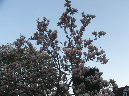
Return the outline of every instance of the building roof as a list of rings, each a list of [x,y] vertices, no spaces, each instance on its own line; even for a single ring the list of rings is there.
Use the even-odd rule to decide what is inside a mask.
[[[129,92],[129,86],[126,85],[125,87],[121,87],[116,90],[113,90],[113,93],[117,96],[123,96],[123,90],[125,92]]]

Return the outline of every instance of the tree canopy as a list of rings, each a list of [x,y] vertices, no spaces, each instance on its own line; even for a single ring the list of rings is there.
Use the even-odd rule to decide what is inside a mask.
[[[33,92],[28,94],[35,94],[35,91],[33,91],[35,89],[32,89],[34,86],[30,86],[35,84],[36,87],[37,84],[41,85],[40,84],[43,78],[44,80],[47,79],[51,80],[47,73],[48,72],[42,72],[41,70],[42,68],[49,69],[48,67],[50,67],[45,63],[53,61],[51,60],[53,59],[49,58],[47,53],[41,53],[38,51],[36,51],[36,48],[32,48],[31,45],[31,43],[27,43],[30,44],[28,48],[26,45],[23,48],[24,42],[23,45],[21,46],[17,46],[17,42],[18,43],[20,44],[22,40],[24,41],[24,36],[20,36],[23,37],[14,42],[15,45],[15,47],[13,47],[14,45],[12,44],[4,45],[0,46],[0,61],[1,67],[0,69],[1,73],[0,77],[1,77],[0,83],[1,87],[0,88],[4,88],[0,92],[2,95],[4,91],[5,95],[12,95],[7,93],[9,92],[7,91],[13,91],[17,89],[21,89],[16,92],[11,94],[18,94],[22,88],[30,88],[25,90],[27,91],[31,90]],[[38,56],[38,58],[34,58],[33,54]],[[49,88],[53,86],[51,85],[47,85]],[[37,80],[40,78],[41,80]],[[53,83],[52,81],[51,83]],[[9,89],[10,88],[12,89]]]

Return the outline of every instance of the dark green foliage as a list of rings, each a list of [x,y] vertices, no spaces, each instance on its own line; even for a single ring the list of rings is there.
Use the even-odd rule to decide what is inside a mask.
[[[89,90],[91,93],[91,91],[95,92],[96,89],[98,93],[100,91],[100,87],[99,83],[90,83],[90,81],[86,81],[85,78],[89,77],[90,76],[95,76],[95,71],[99,72],[99,69],[95,67],[93,68],[88,67],[89,71],[87,73],[86,71],[84,75],[83,73],[84,79],[76,78],[78,77],[72,76],[73,78],[72,77],[73,81],[73,86],[78,86],[82,83],[84,83],[85,87],[85,91],[87,94]],[[74,94],[75,93],[75,89],[73,89]],[[99,76],[99,78],[100,78],[100,77]]]

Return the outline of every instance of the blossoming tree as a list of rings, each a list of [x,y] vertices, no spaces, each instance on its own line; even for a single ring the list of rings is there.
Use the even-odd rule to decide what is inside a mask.
[[[73,94],[69,93],[69,88],[71,87],[75,90],[75,94],[73,95],[80,96],[89,96],[87,95],[92,96],[96,94],[100,96],[108,96],[106,95],[114,96],[114,94],[110,91],[108,87],[112,86],[113,88],[117,88],[117,85],[114,80],[110,79],[110,81],[105,81],[101,78],[99,78],[100,72],[96,72],[94,76],[90,76],[84,79],[88,80],[93,83],[97,81],[95,78],[98,78],[98,81],[97,82],[100,82],[102,88],[98,93],[97,89],[94,93],[93,91],[86,92],[84,83],[79,84],[81,85],[75,86],[70,86],[73,81],[72,77],[75,76],[74,77],[82,79],[84,78],[83,73],[85,73],[89,71],[89,69],[83,65],[90,60],[93,60],[97,58],[97,61],[99,61],[103,64],[107,64],[108,60],[106,57],[105,51],[101,50],[99,52],[97,47],[92,45],[93,40],[89,40],[86,39],[82,40],[82,36],[85,29],[93,18],[95,18],[95,15],[88,15],[90,14],[85,15],[83,11],[82,13],[82,17],[81,21],[82,25],[80,29],[75,31],[76,26],[75,23],[76,19],[73,16],[78,10],[74,8],[71,8],[71,1],[67,0],[64,0],[67,2],[63,5],[66,7],[66,12],[63,13],[60,19],[60,23],[59,21],[56,25],[61,27],[59,28],[63,28],[66,35],[67,41],[64,41],[64,44],[61,42],[57,40],[57,35],[58,31],[56,30],[52,31],[50,28],[48,31],[47,26],[48,26],[50,21],[48,20],[44,17],[42,21],[37,20],[37,29],[38,31],[28,40],[37,40],[37,45],[42,45],[38,54],[35,50],[30,42],[26,41],[24,36],[16,41],[14,44],[17,49],[17,53],[16,53],[12,51],[12,53],[7,53],[6,51],[2,51],[1,59],[6,61],[8,57],[7,57],[9,54],[10,58],[13,54],[15,58],[21,57],[24,59],[16,60],[16,62],[11,62],[7,65],[8,61],[0,64],[2,65],[3,63],[3,70],[1,67],[1,78],[0,95],[5,94],[5,91],[8,91],[9,94],[19,94],[23,96],[31,95],[32,96],[73,96],[71,95]],[[96,39],[101,36],[106,34],[106,32],[102,31],[98,32],[92,32],[92,34],[96,37],[94,40],[98,40]],[[22,49],[22,45],[23,47],[26,42],[29,47],[29,53],[28,55],[26,50],[25,52],[26,46]],[[88,48],[88,52],[82,52],[83,47],[84,48]],[[62,57],[59,53],[60,51],[64,52],[64,56]],[[58,46],[58,43],[61,43],[64,47],[62,48]],[[46,57],[41,53],[47,53]],[[71,76],[70,80],[68,80],[68,76]],[[84,55],[84,58],[81,58],[82,54]],[[66,29],[70,29],[69,33]],[[59,83],[62,81],[64,83]],[[50,59],[47,61],[45,60]]]

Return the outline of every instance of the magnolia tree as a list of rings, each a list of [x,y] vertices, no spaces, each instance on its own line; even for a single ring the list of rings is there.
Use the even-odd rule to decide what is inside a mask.
[[[34,49],[32,45],[30,42],[26,41],[24,36],[21,36],[21,38],[14,42],[15,46],[14,48],[13,45],[14,44],[6,45],[2,45],[0,48],[0,96],[19,96],[17,95],[24,96],[45,96],[45,92],[43,91],[51,89],[53,86],[54,80],[56,77],[51,78],[49,74],[48,75],[48,71],[53,73],[54,74],[56,72],[55,69],[50,66],[47,65],[47,62],[53,61],[49,58],[48,54],[42,53],[41,54],[38,50],[37,52],[35,47]],[[27,48],[26,44],[23,48],[23,46],[26,42],[28,46]],[[44,86],[48,87],[46,88],[48,89],[44,89]],[[35,59],[35,54],[38,57],[36,58]],[[45,83],[48,82],[49,80],[49,83]],[[38,88],[37,86],[38,83]]]
[[[84,31],[85,31],[85,27],[87,27],[90,22],[91,19],[95,18],[95,15],[88,15],[90,14],[85,15],[83,11],[82,14],[83,19],[80,20],[82,24],[80,30],[73,30],[78,26],[74,24],[76,20],[73,16],[73,14],[77,13],[78,10],[73,8],[71,8],[71,1],[65,0],[67,2],[63,5],[66,7],[66,12],[63,13],[60,19],[60,22],[57,23],[57,26],[59,26],[64,29],[64,31],[66,35],[67,41],[64,42],[64,47],[62,48],[64,52],[64,56],[62,57],[60,56],[59,51],[61,51],[61,47],[58,46],[58,43],[61,43],[63,46],[63,43],[58,41],[57,38],[57,30],[52,31],[51,29],[47,30],[47,26],[49,25],[49,20],[48,20],[44,17],[43,21],[39,22],[41,21],[37,20],[38,26],[37,24],[38,32],[35,33],[33,37],[33,39],[31,35],[31,40],[37,40],[37,45],[41,44],[44,47],[41,47],[40,52],[46,52],[49,54],[50,58],[52,57],[54,58],[54,62],[55,68],[58,72],[55,84],[55,90],[51,91],[52,92],[51,94],[55,96],[59,95],[63,96],[64,95],[70,96],[68,89],[71,87],[74,89],[76,89],[75,94],[76,95],[83,95],[83,93],[86,93],[85,87],[86,86],[82,83],[78,86],[70,86],[73,80],[72,79],[73,76],[83,79],[85,77],[81,74],[88,72],[88,68],[84,66],[86,62],[90,61],[88,60],[94,60],[97,56],[97,61],[99,61],[103,63],[101,64],[105,64],[109,61],[106,58],[106,54],[102,54],[106,52],[102,50],[99,52],[97,47],[92,45],[93,40],[86,40],[87,39],[82,40],[82,36]],[[96,71],[95,76],[90,76],[86,78],[84,79],[86,80],[90,80],[92,83],[96,82],[100,82],[99,83],[102,89],[101,91],[95,91],[96,94],[99,95],[101,94],[106,95],[115,95],[106,87],[110,87],[117,88],[117,85],[114,80],[110,79],[109,83],[101,78],[99,78],[97,77],[102,73],[97,72]],[[96,38],[94,40],[97,40],[97,36],[99,37],[106,34],[106,32],[102,31],[98,32],[92,32],[93,36],[94,34]],[[66,73],[71,73],[72,75],[71,80],[68,80],[67,78],[69,74]],[[82,53],[83,48],[88,48],[88,52],[84,52]],[[92,95],[95,93],[92,91],[90,92],[89,92],[86,94]],[[85,59],[82,59],[81,56],[83,53]],[[58,83],[62,80],[63,84]],[[69,35],[66,29],[69,29]],[[95,77],[99,79],[95,81]]]
[[[82,14],[82,19],[80,20],[82,24],[80,30],[73,30],[78,26],[74,24],[76,20],[73,16],[73,14],[77,13],[78,9],[71,8],[71,1],[65,0],[67,2],[63,5],[66,7],[66,12],[63,13],[60,19],[60,22],[57,23],[57,26],[59,26],[64,29],[64,31],[66,35],[67,41],[65,41],[63,45],[63,43],[57,40],[57,30],[52,31],[50,28],[48,31],[47,26],[48,26],[50,21],[48,20],[44,17],[42,21],[37,20],[37,30],[38,30],[34,35],[33,37],[29,38],[29,40],[37,40],[37,45],[42,45],[38,54],[35,50],[30,42],[25,40],[25,37],[23,36],[15,42],[14,43],[16,49],[17,50],[8,52],[5,50],[1,52],[2,54],[0,58],[1,60],[5,60],[5,62],[1,62],[1,66],[3,66],[0,71],[1,71],[0,84],[1,84],[0,89],[0,95],[6,94],[6,92],[11,95],[16,95],[18,94],[22,96],[29,96],[27,95],[36,96],[73,96],[71,95],[73,94],[69,93],[69,88],[71,87],[75,90],[75,94],[73,95],[80,96],[89,96],[95,96],[95,94],[101,96],[108,96],[106,95],[114,96],[114,94],[106,87],[110,87],[117,88],[117,85],[114,80],[110,79],[109,81],[102,80],[104,79],[99,77],[101,73],[99,72],[95,72],[95,76],[84,77],[86,81],[90,81],[92,83],[99,82],[100,86],[101,86],[101,90],[99,91],[96,90],[95,92],[91,91],[87,92],[85,89],[85,87],[84,83],[79,84],[81,85],[75,86],[71,86],[73,80],[72,78],[73,76],[80,79],[84,79],[83,73],[85,73],[89,71],[89,69],[83,65],[90,60],[94,61],[93,60],[97,58],[97,61],[99,61],[103,64],[105,64],[109,61],[106,58],[105,51],[101,50],[99,52],[97,47],[92,45],[93,40],[87,40],[86,39],[82,40],[82,37],[83,33],[90,22],[91,19],[95,18],[95,15],[88,15],[90,14],[85,15],[83,11]],[[101,31],[99,32],[92,32],[92,34],[96,37],[94,40],[98,40],[96,39],[101,36],[106,34],[106,32]],[[14,58],[18,58],[10,62],[8,61],[9,57]],[[88,52],[84,52],[82,53],[83,48],[88,48]],[[29,47],[28,51],[26,51],[27,46],[23,47],[26,42]],[[64,53],[63,57],[58,53],[61,51],[65,52]],[[60,43],[64,46],[62,48],[58,46],[59,42]],[[81,58],[82,54],[84,55],[84,59]],[[72,76],[71,77],[69,81],[68,76]],[[44,56],[43,53],[44,53],[48,54]],[[22,59],[18,59],[19,57],[24,58]],[[68,33],[66,29],[70,30]],[[97,77],[97,82],[96,80]],[[59,83],[62,82],[64,83]]]

